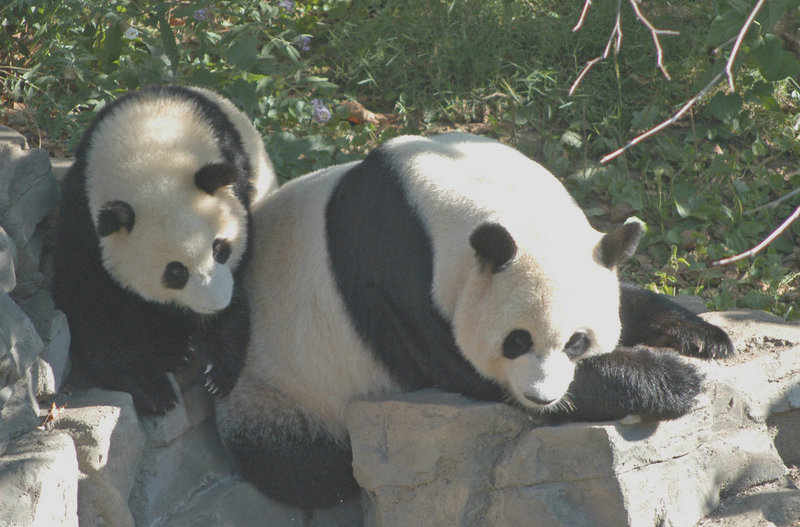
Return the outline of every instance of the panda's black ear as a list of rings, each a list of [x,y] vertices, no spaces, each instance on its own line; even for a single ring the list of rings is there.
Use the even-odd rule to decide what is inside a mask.
[[[208,194],[213,195],[216,190],[224,186],[232,185],[237,181],[238,177],[237,170],[233,164],[221,162],[223,163],[216,163],[206,164],[197,171],[195,175],[195,182],[196,186]]]
[[[470,236],[470,243],[474,250],[482,267],[489,267],[492,273],[496,273],[502,271],[511,261],[515,257],[517,249],[516,243],[510,234],[502,225],[495,223],[484,223],[477,228]]]
[[[631,222],[623,225],[612,232],[604,235],[599,244],[597,250],[597,258],[602,265],[609,269],[613,269],[633,255],[642,235],[642,226],[637,222]]]
[[[115,233],[124,227],[129,232],[133,229],[135,218],[134,211],[128,203],[123,201],[110,201],[105,203],[98,214],[97,223],[97,234],[102,237]]]

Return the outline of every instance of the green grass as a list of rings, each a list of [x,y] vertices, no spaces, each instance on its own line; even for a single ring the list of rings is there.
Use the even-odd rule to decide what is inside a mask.
[[[86,0],[14,0],[0,9],[0,121],[26,132],[32,142],[60,155],[70,152],[95,111],[121,93],[156,81],[205,85],[230,97],[253,118],[284,180],[317,168],[359,157],[384,139],[403,133],[428,133],[457,128],[489,134],[515,146],[547,166],[566,183],[597,227],[605,230],[632,214],[646,223],[649,233],[623,274],[658,291],[673,294],[701,294],[711,308],[725,309],[741,306],[766,309],[789,319],[799,319],[800,226],[796,225],[757,257],[723,268],[709,268],[711,261],[752,247],[797,206],[800,196],[772,208],[751,211],[800,187],[800,85],[800,59],[782,47],[778,33],[797,34],[800,0],[771,0],[745,41],[735,95],[718,87],[684,119],[605,166],[597,161],[642,131],[668,117],[706,82],[709,73],[723,66],[724,60],[708,50],[735,33],[751,4],[737,0],[702,2],[644,2],[639,5],[656,27],[681,30],[680,37],[662,36],[669,82],[659,73],[650,33],[635,18],[627,3],[622,1],[624,37],[620,54],[594,66],[572,98],[566,93],[586,61],[602,53],[614,21],[616,2],[594,2],[582,30],[572,33],[584,2],[552,0],[313,0],[291,3],[238,0],[186,2],[116,0],[99,3]],[[338,102],[350,98],[393,117],[390,126],[351,123]],[[332,118],[322,124],[314,115],[314,98],[331,108]],[[782,16],[781,31],[771,31]]]

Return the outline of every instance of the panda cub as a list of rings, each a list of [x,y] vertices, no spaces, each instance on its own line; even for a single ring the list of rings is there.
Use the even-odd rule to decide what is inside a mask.
[[[505,401],[551,419],[607,420],[635,413],[650,418],[674,418],[688,411],[701,388],[701,375],[672,352],[651,350],[638,344],[673,348],[683,354],[709,358],[732,354],[731,341],[723,331],[670,302],[637,287],[619,283],[615,268],[633,253],[640,236],[639,224],[627,224],[606,236],[594,230],[563,186],[545,169],[513,149],[490,140],[462,133],[427,138],[401,137],[381,145],[362,161],[321,170],[283,185],[254,215],[253,259],[244,281],[251,302],[252,332],[243,369],[231,393],[215,402],[218,429],[241,474],[272,497],[303,508],[331,506],[357,490],[345,420],[346,405],[354,399],[433,386],[483,400]]]
[[[70,322],[73,370],[83,382],[129,392],[140,414],[162,414],[178,402],[166,374],[186,362],[190,345],[209,363],[207,384],[224,392],[232,386],[239,367],[229,349],[246,347],[249,336],[248,304],[238,282],[248,254],[250,208],[278,186],[261,138],[243,113],[228,100],[208,90],[193,87],[155,86],[126,94],[101,110],[80,141],[74,163],[65,178],[56,243],[54,289],[56,300]],[[238,335],[223,340],[221,335]]]

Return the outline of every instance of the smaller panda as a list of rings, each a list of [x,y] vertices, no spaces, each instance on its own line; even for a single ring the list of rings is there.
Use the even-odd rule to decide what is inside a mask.
[[[166,373],[187,362],[190,345],[202,359],[210,361],[207,382],[214,390],[225,391],[233,385],[239,367],[226,345],[236,349],[247,345],[249,321],[247,300],[238,283],[249,253],[250,209],[278,186],[261,138],[244,114],[228,100],[208,90],[196,87],[152,86],[124,95],[102,109],[85,133],[75,153],[75,160],[64,181],[56,243],[54,287],[55,299],[70,321],[72,368],[81,382],[130,393],[140,414],[162,414],[178,402]],[[241,336],[237,339],[220,339],[223,334]]]
[[[643,345],[670,347],[689,356],[716,357],[733,353],[725,332],[649,291],[619,282],[615,268],[634,252],[640,236],[639,224],[628,224],[607,235],[596,231],[558,180],[537,164],[510,147],[472,135],[450,134],[429,138],[402,137],[384,143],[362,161],[325,169],[285,184],[254,215],[253,260],[243,280],[251,302],[252,332],[241,374],[230,394],[215,402],[218,431],[242,475],[272,497],[304,509],[334,505],[357,490],[345,420],[346,405],[355,399],[434,386],[482,400],[503,401],[551,419],[616,419],[632,413],[651,418],[673,418],[688,411],[701,388],[701,375],[673,352],[651,350]]]

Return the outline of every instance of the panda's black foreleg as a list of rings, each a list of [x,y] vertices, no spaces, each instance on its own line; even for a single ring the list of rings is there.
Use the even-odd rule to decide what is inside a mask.
[[[690,311],[662,296],[635,285],[622,282],[620,286],[620,317],[622,325],[620,344],[624,346],[634,346],[638,344],[645,344],[650,346],[671,348],[682,354],[704,358],[718,358],[732,355],[734,351],[730,338],[722,329],[706,322]]]
[[[672,419],[683,415],[692,409],[695,397],[701,392],[703,385],[703,376],[695,367],[679,357],[676,353],[666,350],[654,350],[641,346],[630,348],[619,348],[611,353],[587,358],[577,364],[575,376],[568,390],[567,404],[562,404],[559,410],[550,416],[552,422],[572,420],[602,421],[619,419],[631,414],[639,415],[645,419]]]
[[[211,318],[202,321],[190,337],[190,349],[195,353],[202,368],[206,387],[210,393],[220,396],[228,394],[235,385],[243,366],[250,338],[250,316],[249,303],[245,294],[239,287],[235,287],[230,305],[220,313]]]

